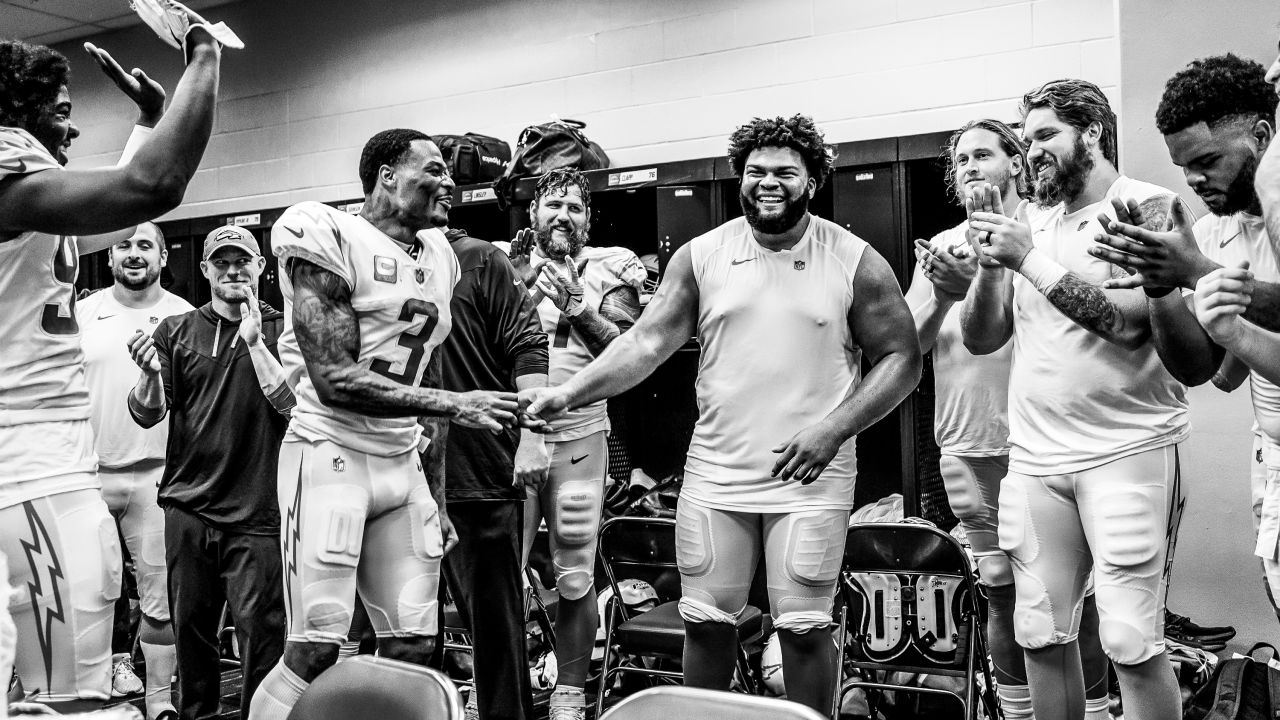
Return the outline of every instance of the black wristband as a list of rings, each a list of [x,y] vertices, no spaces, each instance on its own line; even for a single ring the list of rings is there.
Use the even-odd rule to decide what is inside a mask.
[[[1174,287],[1152,288],[1145,286],[1144,285],[1143,290],[1147,297],[1152,299],[1161,298],[1166,296],[1178,288]]]

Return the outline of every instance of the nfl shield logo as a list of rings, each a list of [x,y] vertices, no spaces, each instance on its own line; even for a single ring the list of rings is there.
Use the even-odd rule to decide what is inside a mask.
[[[395,283],[397,278],[397,262],[395,258],[380,256],[375,256],[374,261],[374,280],[382,282]]]
[[[425,281],[425,274],[422,268],[415,268],[414,272],[416,281],[420,284]]]
[[[805,269],[806,265],[804,261],[798,260],[793,263],[794,269],[799,271]]]

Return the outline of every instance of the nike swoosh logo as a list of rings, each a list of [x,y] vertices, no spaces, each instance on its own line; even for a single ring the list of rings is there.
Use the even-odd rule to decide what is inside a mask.
[[[731,260],[731,265],[735,265],[734,266],[748,262],[752,261],[756,258],[747,258],[745,259],[735,260]]]
[[[115,314],[111,314],[109,315],[99,315],[97,319],[102,320],[114,317],[117,315]]]
[[[16,160],[17,165],[0,164],[0,171],[9,171],[21,174],[26,172],[27,167],[25,161],[21,159]]]
[[[1225,239],[1220,241],[1219,248],[1224,248],[1233,240],[1239,235],[1233,235]]]
[[[293,228],[286,225],[281,225],[298,239],[303,238],[303,232],[300,230],[296,230]]]
[[[570,459],[570,464],[576,464],[586,459],[590,454],[579,457]]]

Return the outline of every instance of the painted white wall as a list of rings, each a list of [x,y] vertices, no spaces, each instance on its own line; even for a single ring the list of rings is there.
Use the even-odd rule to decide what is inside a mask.
[[[1182,454],[1184,486],[1189,497],[1174,565],[1169,607],[1204,624],[1234,624],[1240,633],[1231,647],[1241,649],[1259,640],[1280,642],[1280,628],[1265,597],[1257,558],[1252,555],[1254,541],[1248,484],[1251,408],[1246,387],[1227,396],[1209,385],[1191,391],[1193,433]],[[1119,0],[1121,44],[1120,159],[1125,174],[1162,185],[1180,193],[1201,214],[1205,207],[1185,185],[1180,169],[1170,163],[1166,147],[1154,124],[1155,111],[1167,79],[1193,59],[1230,51],[1268,65],[1275,56],[1280,7],[1272,0],[1233,0],[1213,4],[1188,0]]]
[[[754,115],[804,113],[816,118],[834,142],[950,129],[978,115],[1013,119],[1018,96],[1040,81],[1082,75],[1114,93],[1120,72],[1114,0],[698,0],[518,0],[350,3],[343,0],[244,2],[216,7],[209,16],[226,20],[248,44],[245,51],[226,51],[217,131],[184,206],[169,217],[199,216],[284,205],[303,198],[329,200],[360,195],[354,172],[360,147],[373,132],[397,125],[431,132],[481,131],[514,142],[522,128],[557,114],[586,121],[588,136],[605,146],[616,166],[720,155],[731,130]],[[73,58],[76,113],[86,135],[72,148],[77,167],[113,163],[131,123],[129,107],[75,45],[61,48]],[[175,53],[137,28],[92,39],[130,64],[154,70],[172,86],[177,70]]]

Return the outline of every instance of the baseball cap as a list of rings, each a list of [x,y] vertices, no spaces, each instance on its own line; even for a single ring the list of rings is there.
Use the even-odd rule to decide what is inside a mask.
[[[215,252],[225,247],[231,246],[238,247],[255,256],[261,256],[260,245],[252,233],[241,227],[230,225],[226,225],[215,229],[208,234],[204,242],[202,259],[207,260]]]

